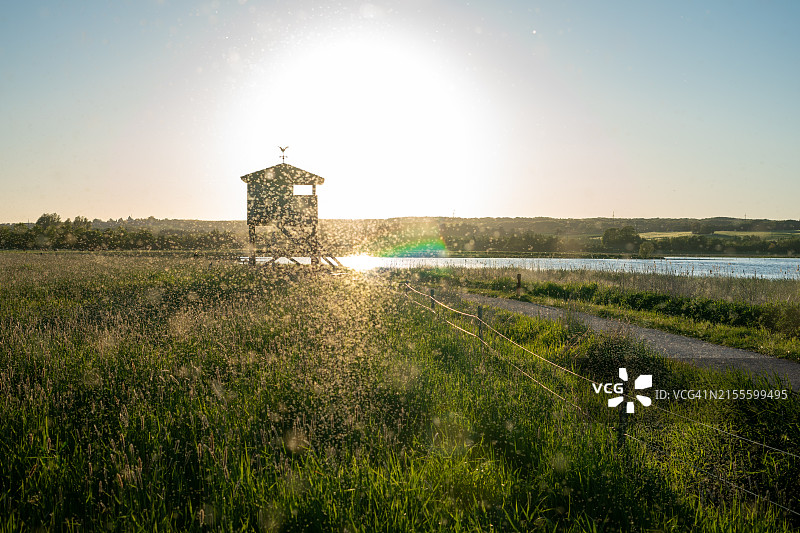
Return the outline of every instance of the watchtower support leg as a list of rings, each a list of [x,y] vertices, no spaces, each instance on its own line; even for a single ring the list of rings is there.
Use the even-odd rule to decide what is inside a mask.
[[[311,264],[315,266],[320,265],[321,261],[321,255],[317,231],[318,229],[318,219],[316,216],[312,219],[312,223],[309,241],[311,249]]]
[[[255,225],[248,225],[249,241],[249,263],[254,266],[256,263],[256,229]]]

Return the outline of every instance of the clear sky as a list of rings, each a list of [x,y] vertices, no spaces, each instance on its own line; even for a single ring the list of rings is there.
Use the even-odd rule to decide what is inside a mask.
[[[416,0],[362,2],[266,1],[199,2],[138,0],[107,2],[9,2],[0,13],[0,222],[35,220],[42,212],[101,219],[127,217],[245,219],[245,185],[238,177],[280,162],[278,146],[289,145],[287,162],[326,178],[318,190],[323,218],[382,218],[400,216],[705,217],[800,218],[800,2],[481,1],[463,2]]]

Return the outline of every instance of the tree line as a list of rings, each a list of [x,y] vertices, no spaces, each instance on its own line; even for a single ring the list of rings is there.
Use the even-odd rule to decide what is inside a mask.
[[[606,229],[601,238],[577,237],[538,234],[531,232],[511,232],[500,229],[492,231],[469,225],[440,225],[440,234],[448,250],[474,252],[479,251],[525,253],[608,253],[627,254],[649,257],[654,255],[689,254],[715,255],[800,255],[800,235],[776,239],[767,239],[752,235],[741,236],[691,235],[644,239],[633,226]]]
[[[80,215],[73,220],[62,221],[58,214],[44,214],[31,226],[22,223],[0,227],[0,249],[39,250],[63,249],[68,250],[168,250],[195,249],[212,250],[241,248],[242,244],[232,232],[225,231],[195,232],[176,230],[163,230],[155,233],[145,228],[141,228],[130,230],[123,226],[103,229],[92,229],[92,222]]]
[[[753,235],[737,236],[696,234],[650,239],[643,238],[632,224],[605,229],[600,237],[539,233],[492,223],[443,222],[413,226],[396,221],[373,221],[369,224],[359,226],[357,221],[321,221],[321,240],[324,247],[341,255],[375,249],[401,248],[403,244],[428,239],[442,242],[446,250],[456,252],[523,253],[602,253],[627,254],[642,257],[679,254],[718,255],[769,255],[800,256],[800,235],[771,240]],[[126,224],[96,228],[93,222],[80,216],[62,221],[58,213],[43,214],[33,225],[20,223],[0,226],[0,249],[39,250],[61,249],[68,250],[215,250],[240,249],[246,246],[247,236],[232,231],[213,229],[213,223],[202,225],[202,229],[192,230],[165,227],[157,229]]]

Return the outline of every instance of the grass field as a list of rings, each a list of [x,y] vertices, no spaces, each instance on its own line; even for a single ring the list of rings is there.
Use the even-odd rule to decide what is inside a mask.
[[[0,530],[275,531],[790,531],[800,526],[798,516],[729,485],[734,484],[791,509],[800,509],[800,401],[792,394],[786,400],[664,401],[660,409],[639,407],[626,423],[630,437],[620,446],[612,429],[619,417],[588,384],[495,337],[492,351],[442,320],[458,320],[440,310],[437,317],[394,291],[385,277],[351,273],[316,273],[303,269],[259,269],[169,257],[2,254],[0,266]],[[649,372],[661,388],[774,389],[781,384],[753,383],[739,375],[716,375],[663,360],[629,339],[591,334],[575,324],[530,319],[497,312],[486,317],[495,328],[541,356],[598,381],[609,381],[624,364],[634,375]],[[716,427],[796,455],[772,451],[709,428]]]
[[[715,231],[713,235],[718,235],[734,237],[747,237],[752,236],[770,240],[794,237],[800,235],[800,231],[725,231]]]
[[[690,231],[684,231],[682,232],[650,232],[640,233],[640,237],[647,239],[658,239],[665,238],[680,237],[691,236],[693,233]]]
[[[718,231],[714,231],[713,235],[717,236],[736,237],[758,237],[764,239],[772,240],[792,237],[800,235],[800,231],[729,231],[722,230]],[[687,237],[694,234],[690,231],[675,231],[671,232],[648,232],[640,233],[641,237],[647,239],[659,239],[679,237]]]

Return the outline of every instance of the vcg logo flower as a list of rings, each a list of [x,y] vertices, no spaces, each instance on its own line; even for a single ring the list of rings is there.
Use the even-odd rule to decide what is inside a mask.
[[[608,399],[608,406],[613,408],[621,404],[624,400],[624,383],[606,383],[604,384],[592,384],[595,393],[599,394],[602,389],[607,394],[616,393],[618,396]],[[634,382],[634,389],[638,390],[649,389],[652,385],[652,375],[639,375]],[[636,399],[644,406],[650,406],[652,402],[650,398],[646,396],[637,394]],[[628,374],[626,368],[619,368],[619,377],[624,382],[628,382]],[[627,401],[626,406],[627,413],[634,413],[634,401]]]

